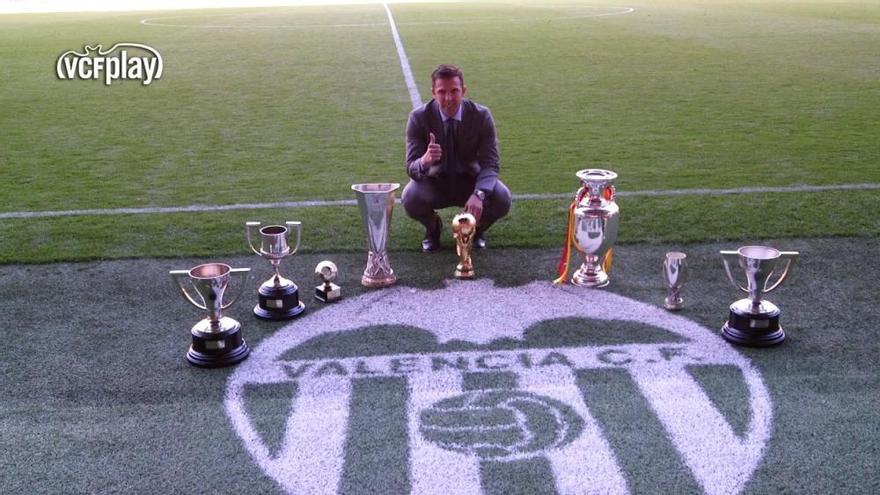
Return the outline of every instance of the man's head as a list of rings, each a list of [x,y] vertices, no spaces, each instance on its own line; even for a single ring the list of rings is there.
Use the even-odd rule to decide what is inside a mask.
[[[432,96],[438,103],[442,112],[448,117],[452,117],[456,114],[463,98],[466,94],[468,88],[464,85],[463,78],[463,72],[456,66],[449,64],[441,64],[432,72]]]

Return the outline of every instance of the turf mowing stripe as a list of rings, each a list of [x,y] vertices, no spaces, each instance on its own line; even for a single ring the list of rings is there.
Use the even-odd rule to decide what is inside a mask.
[[[412,107],[415,108],[422,104],[422,100],[417,86],[415,82],[409,62],[405,52],[391,11],[387,3],[382,3],[386,12],[391,29],[392,34],[399,58],[408,91],[411,99]]]
[[[580,370],[577,374],[578,385],[587,404],[601,426],[629,483],[631,493],[701,493],[701,489],[667,437],[664,429],[645,398],[639,391],[630,375],[625,370],[615,369]]]
[[[409,463],[409,439],[407,427],[407,406],[408,396],[406,379],[402,377],[372,377],[353,380],[348,436],[345,448],[345,462],[339,488],[339,493],[350,494],[385,493],[409,493],[411,486]]]
[[[242,14],[214,14],[208,15],[196,14],[198,15],[169,16],[141,19],[140,24],[147,26],[179,28],[198,29],[309,29],[332,28],[376,27],[384,26],[384,23],[348,23],[326,24],[310,24],[288,25],[278,24],[270,25],[250,24],[252,25],[238,24],[212,24],[208,25],[188,24],[174,24],[155,22],[157,20],[194,18],[202,19],[208,17],[234,17]],[[246,4],[241,7],[251,7]]]
[[[527,459],[506,462],[486,461],[481,463],[481,475],[484,494],[489,495],[553,495],[557,494],[554,483],[554,477],[550,463],[546,457],[541,456]]]
[[[155,207],[69,210],[0,212],[0,219],[18,219],[81,216],[97,216],[139,214],[154,214],[192,212],[207,212],[264,209],[325,207],[332,206],[353,206],[357,204],[355,199],[348,200],[310,200],[286,202],[221,205],[196,205],[172,207]],[[616,194],[621,197],[701,196],[716,196],[761,193],[820,192],[850,190],[880,190],[880,184],[870,183],[844,184],[821,186],[807,186],[753,187],[722,189],[697,189],[622,191]],[[513,199],[517,201],[570,199],[574,196],[573,192],[560,194],[514,194]],[[395,202],[401,203],[398,197]]]
[[[204,25],[194,24],[174,24],[155,21],[159,20],[214,17],[232,17],[240,14],[214,14],[210,15],[189,15],[146,18],[141,20],[140,24],[147,26],[198,29],[304,29],[372,27],[385,26],[381,23],[348,23],[326,24],[301,24],[291,25],[281,24],[267,25],[219,24]],[[495,23],[504,22],[509,23],[542,21],[561,21],[631,14],[636,10],[631,7],[621,7],[620,10],[596,14],[590,14],[541,18],[515,19],[488,18],[480,19],[459,19],[452,21],[416,21],[397,23],[399,25],[455,25],[481,23]],[[585,8],[608,9],[614,7],[584,6]],[[252,5],[243,4],[238,7],[252,7]],[[223,7],[236,7],[233,5],[227,5]]]

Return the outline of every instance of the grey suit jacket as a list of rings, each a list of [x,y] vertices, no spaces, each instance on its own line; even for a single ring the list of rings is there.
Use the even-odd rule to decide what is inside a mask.
[[[499,170],[499,157],[494,120],[489,109],[465,98],[462,102],[462,120],[458,127],[455,150],[458,161],[465,174],[476,177],[475,188],[490,192],[494,189]],[[426,152],[429,139],[429,133],[433,132],[437,141],[446,153],[444,128],[437,103],[433,99],[412,111],[409,116],[406,131],[406,167],[408,176],[417,181],[425,179],[443,180],[440,162],[428,167],[424,174],[421,170],[419,158]]]

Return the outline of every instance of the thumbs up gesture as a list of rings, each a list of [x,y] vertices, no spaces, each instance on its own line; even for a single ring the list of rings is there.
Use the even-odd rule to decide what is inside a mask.
[[[424,154],[421,158],[422,164],[423,167],[430,166],[442,159],[442,149],[440,145],[436,143],[436,139],[434,133],[429,133],[429,140],[426,152]]]

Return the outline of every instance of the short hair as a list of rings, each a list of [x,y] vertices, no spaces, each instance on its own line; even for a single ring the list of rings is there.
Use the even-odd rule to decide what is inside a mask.
[[[450,79],[458,77],[462,85],[464,85],[463,71],[458,67],[451,64],[441,64],[433,71],[431,77],[432,83],[432,87],[434,86],[434,82],[438,79]]]

